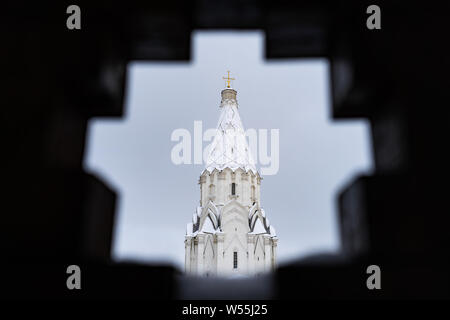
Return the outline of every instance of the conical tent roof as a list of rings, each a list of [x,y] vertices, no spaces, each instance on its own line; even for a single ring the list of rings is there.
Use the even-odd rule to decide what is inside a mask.
[[[221,113],[219,119],[217,127],[217,132],[212,142],[206,163],[206,170],[212,172],[214,169],[221,170],[228,168],[234,171],[239,168],[245,171],[251,171],[256,174],[257,170],[247,142],[243,125],[238,110],[238,106],[235,97],[237,92],[232,89],[224,89],[222,93]],[[226,94],[231,92],[231,96]]]

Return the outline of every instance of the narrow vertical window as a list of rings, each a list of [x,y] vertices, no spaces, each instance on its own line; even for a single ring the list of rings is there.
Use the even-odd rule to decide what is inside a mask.
[[[231,186],[231,194],[234,195],[235,195],[236,188],[236,184],[234,183],[232,183]]]
[[[238,265],[238,259],[237,252],[233,252],[233,268],[236,269],[237,269]]]

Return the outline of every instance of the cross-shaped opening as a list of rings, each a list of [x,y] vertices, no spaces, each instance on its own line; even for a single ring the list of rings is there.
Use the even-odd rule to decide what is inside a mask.
[[[260,169],[276,165],[269,155],[275,152],[270,143],[271,129],[279,129],[279,164],[275,174],[263,176],[258,200],[264,208],[279,237],[277,252],[278,264],[319,251],[336,252],[339,248],[335,198],[338,189],[357,173],[371,169],[372,164],[369,140],[369,124],[363,120],[335,122],[330,118],[329,95],[329,64],[325,58],[267,61],[263,59],[264,37],[262,32],[202,32],[194,32],[192,40],[193,56],[191,63],[147,62],[133,62],[128,67],[128,81],[125,118],[119,120],[93,119],[90,123],[85,165],[87,170],[98,174],[120,193],[114,239],[113,256],[116,260],[168,261],[183,271],[185,256],[183,238],[186,226],[196,209],[200,196],[196,183],[205,165],[201,161],[203,148],[211,142],[206,130],[215,127],[219,113],[220,93],[223,88],[222,78],[224,70],[233,70],[244,129],[254,128],[257,135],[256,143],[248,145]],[[173,131],[181,128],[189,133],[186,143],[190,147],[178,155],[187,162],[175,165],[170,159],[175,143],[171,138]],[[267,129],[265,137],[258,129]],[[201,127],[194,122],[202,120]]]

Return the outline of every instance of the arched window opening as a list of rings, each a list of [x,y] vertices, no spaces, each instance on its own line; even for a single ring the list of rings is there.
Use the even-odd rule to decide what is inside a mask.
[[[236,269],[237,269],[238,265],[238,256],[236,251],[234,252],[233,253],[233,268]]]
[[[231,194],[234,195],[236,194],[236,185],[237,184],[233,183],[231,185]]]

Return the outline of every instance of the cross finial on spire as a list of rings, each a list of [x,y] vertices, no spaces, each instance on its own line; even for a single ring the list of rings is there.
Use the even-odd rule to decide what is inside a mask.
[[[231,80],[235,80],[235,78],[230,78],[230,71],[227,71],[228,75],[227,77],[223,77],[223,79],[227,80],[227,88],[231,88],[230,84]]]

